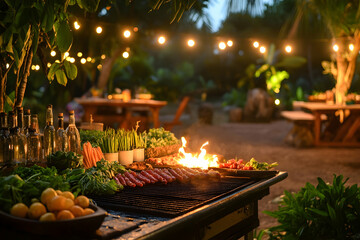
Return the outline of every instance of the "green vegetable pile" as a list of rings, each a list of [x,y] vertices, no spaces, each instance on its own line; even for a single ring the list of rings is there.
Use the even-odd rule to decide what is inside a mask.
[[[152,148],[171,145],[180,144],[180,140],[176,138],[174,134],[172,132],[168,131],[167,131],[163,128],[153,128],[149,130],[149,131],[146,135],[146,147],[148,148]]]
[[[259,162],[257,161],[253,158],[251,158],[250,161],[245,164],[245,166],[248,166],[253,168],[253,170],[265,170],[265,171],[275,167],[278,166],[278,163],[276,162],[270,164],[265,162]]]
[[[119,151],[119,140],[116,133],[114,129],[108,128],[110,129],[108,129],[104,131],[104,135],[99,139],[98,140],[98,147],[99,145],[103,153],[115,153]]]
[[[96,166],[88,169],[68,169],[66,173],[65,172],[66,180],[70,183],[72,192],[80,193],[86,195],[110,195],[122,190],[122,186],[119,186],[113,178],[117,173],[121,173],[125,172],[125,168],[120,164],[116,162],[108,162],[102,159],[102,160],[97,162]]]
[[[58,174],[56,168],[53,167],[49,168],[45,168],[35,165],[31,167],[20,167],[15,170],[12,175],[4,177],[0,177],[0,208],[8,212],[12,205],[21,202],[25,203],[26,205],[30,205],[32,199],[37,198],[41,195],[42,191],[50,187],[64,191],[70,190],[70,184],[65,180],[64,176]]]
[[[58,151],[49,155],[47,158],[47,166],[50,167],[54,166],[59,172],[60,172],[68,168],[78,168],[83,167],[83,156],[75,153],[73,152],[68,152]]]
[[[338,176],[334,175],[333,181],[332,185],[325,183],[322,178],[318,178],[318,184],[316,187],[310,183],[306,183],[305,187],[296,193],[285,192],[282,202],[277,211],[271,212],[267,211],[265,213],[277,219],[280,225],[270,228],[268,232],[270,239],[350,239],[359,239],[360,235],[360,188],[355,184],[351,186],[344,186],[348,179],[344,180],[342,175]]]
[[[102,138],[105,134],[105,132],[104,131],[90,130],[80,130],[80,134],[81,144],[82,145],[87,142],[90,142],[93,148],[98,146],[98,140]]]

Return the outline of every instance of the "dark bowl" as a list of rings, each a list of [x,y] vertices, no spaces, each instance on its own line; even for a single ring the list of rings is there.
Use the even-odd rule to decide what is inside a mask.
[[[88,207],[96,211],[92,214],[80,217],[75,218],[70,220],[60,220],[52,222],[41,222],[37,220],[27,219],[13,216],[2,211],[0,211],[0,222],[8,226],[13,228],[15,230],[19,230],[34,234],[43,235],[57,235],[76,234],[91,233],[96,231],[101,225],[106,215],[106,211],[92,204]]]

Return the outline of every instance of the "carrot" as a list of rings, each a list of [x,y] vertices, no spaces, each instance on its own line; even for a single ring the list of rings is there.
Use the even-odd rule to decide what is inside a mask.
[[[85,167],[87,168],[91,167],[89,165],[88,158],[89,158],[87,154],[86,148],[86,144],[83,144],[83,152]]]

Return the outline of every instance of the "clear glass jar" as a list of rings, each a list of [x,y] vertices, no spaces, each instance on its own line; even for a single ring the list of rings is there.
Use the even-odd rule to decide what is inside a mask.
[[[7,114],[4,112],[0,112],[0,167],[7,165],[8,165],[11,163],[11,159],[9,149],[10,142],[9,141],[9,131],[7,123]]]
[[[55,129],[53,125],[53,114],[52,105],[48,105],[47,107],[46,116],[46,125],[44,129],[44,139],[43,143],[44,151],[44,157],[46,157],[51,154],[55,152],[56,150],[55,133]]]
[[[76,128],[75,121],[75,116],[74,111],[70,111],[69,114],[69,125],[66,130],[66,132],[68,140],[68,145],[69,151],[75,152],[76,153],[81,154],[80,135],[78,129]]]
[[[27,144],[27,140],[25,135],[21,133],[21,129],[17,126],[17,117],[14,112],[10,111],[9,114],[9,119],[8,119],[10,130],[9,139],[10,141],[9,148],[11,159],[11,164],[14,165],[25,165],[26,163]]]
[[[27,138],[28,144],[28,158],[27,165],[32,165],[36,163],[42,163],[43,161],[43,153],[41,136],[36,130],[36,129],[38,125],[38,118],[36,114],[31,118],[31,125],[29,129],[28,130]]]
[[[66,132],[64,128],[64,122],[63,113],[59,113],[58,116],[58,128],[56,132],[56,151],[62,151],[67,152],[68,150],[68,140]]]

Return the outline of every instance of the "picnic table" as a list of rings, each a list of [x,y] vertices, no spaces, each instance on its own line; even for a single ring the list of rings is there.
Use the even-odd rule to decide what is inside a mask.
[[[152,122],[154,128],[160,127],[159,114],[160,109],[166,105],[168,105],[166,101],[149,100],[141,99],[130,99],[129,101],[125,101],[121,99],[113,99],[97,98],[92,97],[88,98],[75,98],[76,102],[83,106],[84,110],[84,115],[81,121],[90,122],[90,115],[92,115],[95,120],[110,125],[113,123],[119,123],[121,128],[127,129],[132,127],[134,121],[143,119],[145,123]],[[138,116],[133,115],[134,112],[141,112],[142,114]]]
[[[314,124],[313,128],[314,134],[314,146],[328,146],[341,147],[345,146],[352,147],[360,147],[360,104],[344,105],[332,104],[313,102],[301,102],[297,106],[312,113],[314,117]],[[322,117],[325,113],[327,120],[326,122]]]

